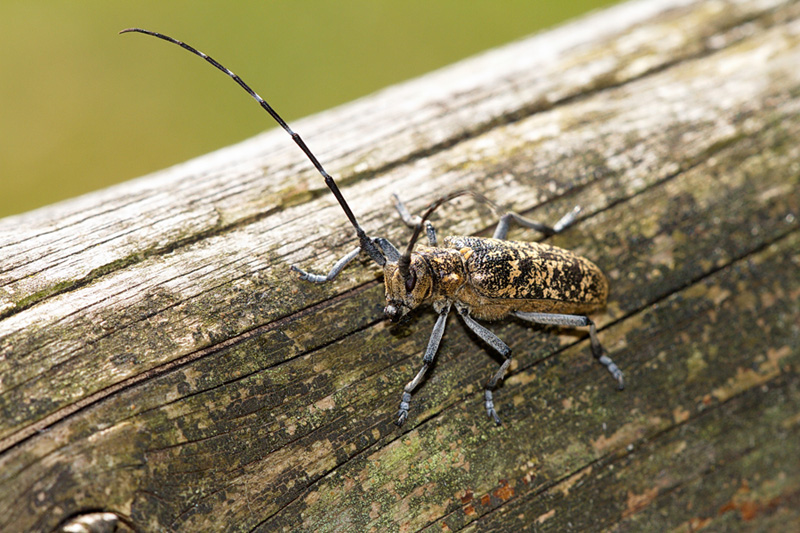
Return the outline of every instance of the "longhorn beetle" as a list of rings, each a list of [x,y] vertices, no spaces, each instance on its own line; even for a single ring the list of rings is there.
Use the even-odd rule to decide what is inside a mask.
[[[594,322],[584,315],[605,306],[609,284],[600,269],[590,261],[571,252],[548,244],[505,240],[511,221],[538,231],[547,236],[558,233],[573,223],[579,211],[577,206],[551,227],[509,212],[501,216],[492,238],[465,236],[445,237],[440,247],[434,227],[428,219],[439,206],[455,197],[469,194],[497,209],[495,205],[473,191],[459,191],[443,197],[431,204],[421,217],[412,217],[398,197],[394,196],[396,207],[404,223],[415,230],[403,254],[385,238],[371,238],[363,230],[335,182],[298,134],[293,131],[271,106],[234,73],[209,56],[187,44],[163,34],[138,28],[129,28],[119,33],[136,32],[153,36],[172,43],[204,59],[236,81],[291,137],[322,176],[355,230],[360,245],[335,263],[327,275],[312,274],[292,264],[291,269],[299,274],[300,279],[315,283],[330,282],[363,251],[383,269],[386,299],[385,315],[395,323],[420,305],[431,304],[438,315],[419,370],[403,390],[396,425],[401,426],[407,419],[412,393],[423,379],[436,354],[449,312],[453,308],[472,331],[505,359],[499,369],[485,385],[484,396],[487,414],[499,425],[501,421],[494,408],[493,393],[511,363],[511,350],[502,340],[474,319],[497,320],[510,315],[533,323],[571,327],[589,327],[592,354],[616,378],[620,391],[624,387],[623,373],[605,353],[599,341]],[[424,226],[429,246],[413,248]]]

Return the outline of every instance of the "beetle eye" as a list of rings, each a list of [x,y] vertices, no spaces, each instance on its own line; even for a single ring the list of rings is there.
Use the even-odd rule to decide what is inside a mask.
[[[416,281],[416,275],[415,271],[411,270],[408,277],[405,281],[405,288],[407,293],[411,293],[415,287]]]

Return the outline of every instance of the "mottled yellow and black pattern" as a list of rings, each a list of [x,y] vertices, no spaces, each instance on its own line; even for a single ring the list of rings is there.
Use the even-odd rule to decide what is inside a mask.
[[[455,296],[468,305],[475,317],[491,320],[502,318],[512,311],[575,314],[588,313],[605,305],[608,292],[608,282],[598,267],[588,260],[564,249],[541,243],[506,241],[487,238],[467,237],[449,237],[444,240],[444,247],[462,250],[469,282]]]
[[[605,277],[597,266],[588,260],[564,249],[542,243],[505,241],[487,238],[467,237],[446,237],[443,244],[447,248],[469,250],[466,260],[466,268],[471,286],[476,293],[486,298],[497,299],[554,300],[593,307],[604,304],[607,296],[608,286]]]

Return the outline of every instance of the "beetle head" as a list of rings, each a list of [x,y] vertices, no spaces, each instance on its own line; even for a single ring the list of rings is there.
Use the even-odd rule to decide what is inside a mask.
[[[384,312],[393,322],[397,322],[409,311],[424,303],[432,295],[432,276],[428,265],[419,254],[413,253],[410,257],[410,263],[407,269],[407,274],[403,275],[403,270],[397,262],[387,262],[384,267],[384,277],[386,296],[386,305]]]
[[[374,241],[382,250],[385,260],[383,264],[387,306],[384,310],[387,317],[396,322],[410,310],[430,300],[433,294],[433,283],[434,277],[429,266],[421,256],[413,253],[414,246],[431,214],[444,203],[460,196],[471,195],[482,201],[494,205],[478,193],[468,190],[461,190],[449,194],[440,198],[429,206],[421,217],[416,220],[414,232],[402,256],[386,239],[375,239]]]

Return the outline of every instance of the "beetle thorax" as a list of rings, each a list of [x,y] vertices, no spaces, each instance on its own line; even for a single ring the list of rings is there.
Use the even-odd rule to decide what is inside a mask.
[[[442,300],[451,300],[466,280],[466,270],[462,255],[453,249],[420,246],[411,255],[408,277],[404,280],[397,263],[386,263],[384,267],[384,276],[386,296],[386,304],[385,312],[394,322],[411,310],[421,305],[432,304]]]

